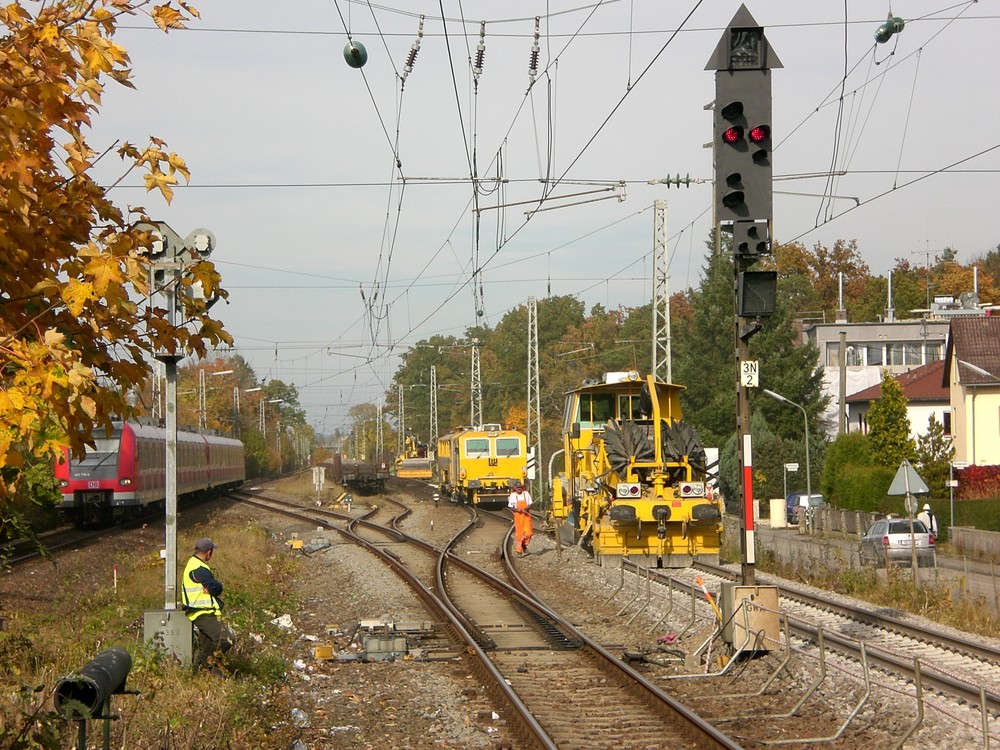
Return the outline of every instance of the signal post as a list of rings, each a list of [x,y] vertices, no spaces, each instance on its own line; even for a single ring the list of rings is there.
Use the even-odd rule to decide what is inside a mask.
[[[719,42],[706,68],[715,71],[716,94],[714,106],[713,136],[715,164],[713,196],[717,231],[731,232],[734,261],[734,337],[737,379],[737,449],[742,469],[739,479],[742,525],[741,544],[743,585],[755,585],[755,520],[752,484],[752,457],[748,398],[749,388],[758,386],[758,363],[750,361],[748,347],[749,338],[761,328],[763,319],[774,313],[777,272],[750,270],[760,258],[771,253],[771,228],[773,215],[771,149],[771,69],[783,67],[767,41],[763,30],[743,4],[736,13]]]
[[[191,623],[177,607],[177,506],[178,502],[177,469],[177,364],[185,356],[175,351],[158,351],[154,358],[164,363],[166,384],[165,423],[165,548],[162,552],[165,563],[164,590],[164,609],[144,612],[144,641],[151,642],[175,655],[184,663],[190,663],[192,656]],[[182,278],[191,263],[207,258],[215,247],[215,235],[207,229],[195,229],[183,240],[166,222],[143,222],[133,224],[133,230],[148,234],[151,240],[149,252],[150,268],[150,306],[159,303],[170,327],[177,325],[176,316]]]

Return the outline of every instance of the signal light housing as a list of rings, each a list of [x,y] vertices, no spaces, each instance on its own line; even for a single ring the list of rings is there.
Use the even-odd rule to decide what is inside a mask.
[[[715,156],[715,184],[716,220],[722,223],[745,221],[770,221],[772,210],[772,171],[770,155],[772,132],[770,123],[771,113],[771,89],[769,71],[720,69],[717,75],[714,124],[716,141]]]
[[[771,250],[768,231],[768,226],[766,222],[734,222],[732,226],[733,232],[733,251],[738,256],[755,256],[770,254]]]

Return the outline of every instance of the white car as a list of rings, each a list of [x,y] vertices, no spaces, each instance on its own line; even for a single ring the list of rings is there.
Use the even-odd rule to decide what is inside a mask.
[[[862,565],[872,564],[876,567],[884,567],[888,564],[911,565],[915,546],[918,567],[934,566],[935,539],[921,521],[915,519],[911,522],[908,518],[890,517],[875,522],[861,538],[860,553]]]

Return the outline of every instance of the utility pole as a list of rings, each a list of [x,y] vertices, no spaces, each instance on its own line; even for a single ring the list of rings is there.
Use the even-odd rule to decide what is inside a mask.
[[[722,36],[706,68],[715,71],[716,95],[713,113],[715,153],[714,210],[718,227],[732,233],[735,312],[734,336],[737,377],[737,448],[742,469],[739,482],[742,513],[742,576],[744,585],[755,585],[755,519],[752,483],[752,455],[749,410],[749,387],[758,387],[759,363],[749,360],[748,340],[761,328],[763,318],[773,314],[776,295],[776,272],[749,270],[760,257],[771,253],[770,228],[773,213],[771,152],[771,69],[782,67],[768,43],[764,33],[745,6],[741,6]]]

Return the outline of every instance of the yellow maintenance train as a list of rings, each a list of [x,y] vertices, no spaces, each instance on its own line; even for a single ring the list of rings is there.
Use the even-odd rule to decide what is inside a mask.
[[[433,461],[428,455],[427,444],[420,441],[409,429],[404,439],[404,453],[396,458],[395,467],[396,477],[423,480],[431,480],[433,476]]]
[[[706,453],[693,427],[682,421],[679,397],[682,386],[661,382],[633,371],[607,374],[599,380],[589,380],[566,394],[563,425],[563,468],[552,476],[552,517],[558,522],[566,518],[574,527],[576,538],[603,564],[616,564],[622,556],[645,567],[685,567],[693,561],[718,561],[722,529],[722,502],[706,481]]]
[[[489,509],[506,507],[510,492],[517,483],[525,480],[527,456],[525,435],[521,432],[504,428],[499,424],[485,424],[478,427],[459,427],[438,439],[437,459],[441,496],[457,503],[467,503]]]

